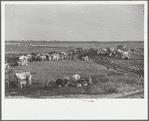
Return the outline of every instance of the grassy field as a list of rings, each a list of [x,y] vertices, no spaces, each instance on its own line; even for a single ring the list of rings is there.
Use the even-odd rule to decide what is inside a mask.
[[[33,86],[28,88],[23,89],[21,90],[14,86],[13,85],[11,89],[6,90],[6,94],[5,92],[6,97],[11,96],[12,96],[13,92],[17,93],[13,96],[23,96],[27,98],[41,98],[45,97],[52,98],[59,98],[57,97],[64,98],[96,98],[100,97],[101,98],[105,97],[114,98],[114,96],[108,96],[111,95],[120,95],[122,96],[124,92],[127,93],[135,91],[144,89],[144,87],[140,84],[141,78],[136,77],[127,75],[123,73],[118,72],[112,69],[108,70],[107,69],[107,68],[101,65],[95,63],[91,61],[79,61],[71,60],[71,57],[69,57],[65,60],[52,61],[34,62],[29,63],[29,66],[23,66],[19,67],[17,66],[13,66],[14,72],[29,72],[27,71],[34,72],[38,72],[35,74],[33,74]],[[15,45],[5,45],[5,50],[7,51],[12,49],[13,52],[16,51],[26,51],[23,53],[13,53],[14,54],[13,56],[20,54],[28,53],[33,52],[43,52],[47,51],[49,52],[53,50],[60,51],[62,51],[77,47],[89,47],[94,48],[107,46],[111,46],[116,47],[116,46],[121,43],[98,43],[98,47],[96,43],[53,43],[51,44],[47,47],[41,46],[43,47],[36,47],[38,46],[32,47],[25,46],[24,47],[22,43],[21,46]],[[65,76],[71,77],[74,74],[79,74],[79,75],[87,78],[90,74],[93,80],[93,85],[89,86],[79,87],[67,87],[59,88],[55,86],[55,82],[58,78],[62,78]],[[123,64],[128,65],[129,62],[126,60],[115,60],[115,63],[123,65]],[[131,43],[136,45],[135,47],[139,48],[143,48],[143,43]],[[144,62],[137,59],[135,60],[130,60],[134,63],[136,61],[142,65],[144,65]],[[50,82],[47,89],[43,84],[43,83],[47,81],[48,81]],[[11,57],[12,53],[5,53],[5,58]],[[140,98],[144,98],[144,94],[141,94]],[[15,78],[14,79],[12,75],[11,81],[13,81]],[[130,45],[130,43],[126,43],[124,44]],[[138,64],[136,64],[132,66],[134,67]],[[38,43],[34,43],[35,46]],[[24,45],[28,45],[27,43]],[[45,43],[41,44],[45,45]]]
[[[134,77],[133,78],[128,76],[123,73],[120,73],[113,70],[107,70],[104,66],[98,65],[90,61],[89,62],[79,61],[62,60],[64,61],[46,62],[47,61],[41,62],[34,62],[30,63],[28,67],[24,66],[20,67],[14,67],[14,73],[17,72],[25,72],[31,71],[29,72],[34,72],[36,71],[37,73],[33,75],[33,86],[22,90],[19,89],[15,90],[19,93],[15,95],[22,96],[24,96],[34,98],[42,96],[52,96],[56,95],[73,94],[85,94],[104,95],[111,93],[117,93],[133,91],[137,90],[142,89],[142,85],[138,85],[140,80]],[[74,87],[65,87],[61,88],[55,87],[55,82],[58,78],[62,78],[65,76],[71,77],[74,74],[78,74],[83,77],[88,77],[86,76],[91,75],[94,84],[92,86],[80,87],[82,88]],[[45,81],[50,81],[48,88],[47,88],[43,86],[43,82],[47,82]],[[13,81],[14,78],[13,77],[11,81]],[[14,89],[16,89],[15,86]],[[37,93],[41,92],[40,93],[40,94]]]

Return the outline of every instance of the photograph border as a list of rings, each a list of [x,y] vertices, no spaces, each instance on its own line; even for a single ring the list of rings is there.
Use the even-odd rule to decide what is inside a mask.
[[[148,6],[147,1],[45,1],[41,2],[37,1],[23,1],[3,2],[2,0],[1,5],[1,21],[1,63],[2,61],[1,68],[1,75],[2,73],[1,80],[1,91],[2,120],[26,120],[30,119],[37,120],[48,120],[59,119],[61,120],[66,119],[70,120],[71,119],[85,119],[90,120],[88,119],[96,120],[103,119],[101,120],[108,119],[116,119],[114,120],[120,119],[124,119],[122,120],[129,119],[147,119],[148,117],[148,35]],[[5,95],[4,90],[5,90],[4,83],[5,74],[4,73],[5,69],[4,66],[5,52],[5,7],[6,4],[144,4],[144,65],[145,63],[144,70],[144,99],[86,99],[88,100],[92,100],[92,102],[89,101],[83,102],[82,99],[5,99]]]

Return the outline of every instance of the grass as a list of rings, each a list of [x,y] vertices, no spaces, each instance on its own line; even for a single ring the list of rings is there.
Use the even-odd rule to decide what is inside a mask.
[[[96,64],[90,61],[89,62],[81,61],[76,61],[64,60],[62,61],[56,61],[52,62],[48,61],[38,62],[34,62],[30,63],[28,67],[24,66],[20,67],[14,67],[14,72],[18,72],[31,71],[31,72],[35,71],[37,72],[33,77],[33,85],[32,87],[23,89],[24,90],[17,89],[14,87],[18,93],[14,95],[20,96],[24,96],[30,98],[38,98],[42,96],[48,96],[69,95],[75,94],[96,95],[110,94],[118,92],[134,90],[139,89],[136,85],[137,85],[137,81],[133,79],[131,84],[130,81],[126,75],[124,74],[119,73],[113,70],[106,70],[106,68],[100,65],[96,65]],[[72,87],[74,86],[60,88],[56,87],[55,82],[58,78],[62,78],[65,76],[71,77],[72,75],[78,73],[80,76],[87,77],[89,74],[93,80],[93,85],[89,86],[79,87]],[[47,88],[43,86],[43,80],[46,81],[48,80],[50,82]],[[10,95],[8,92],[7,96]]]

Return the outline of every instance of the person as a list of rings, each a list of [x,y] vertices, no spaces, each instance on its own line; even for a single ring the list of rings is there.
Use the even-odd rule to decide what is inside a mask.
[[[26,74],[26,78],[28,86],[31,86],[32,84],[32,76],[30,72],[27,72]]]

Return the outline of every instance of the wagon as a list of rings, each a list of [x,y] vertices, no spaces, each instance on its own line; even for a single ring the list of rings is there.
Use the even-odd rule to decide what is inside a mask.
[[[15,85],[16,85],[20,88],[22,89],[24,86],[29,86],[27,85],[31,86],[32,82],[32,76],[30,72],[23,72],[21,73],[15,73],[16,80],[14,81]]]

